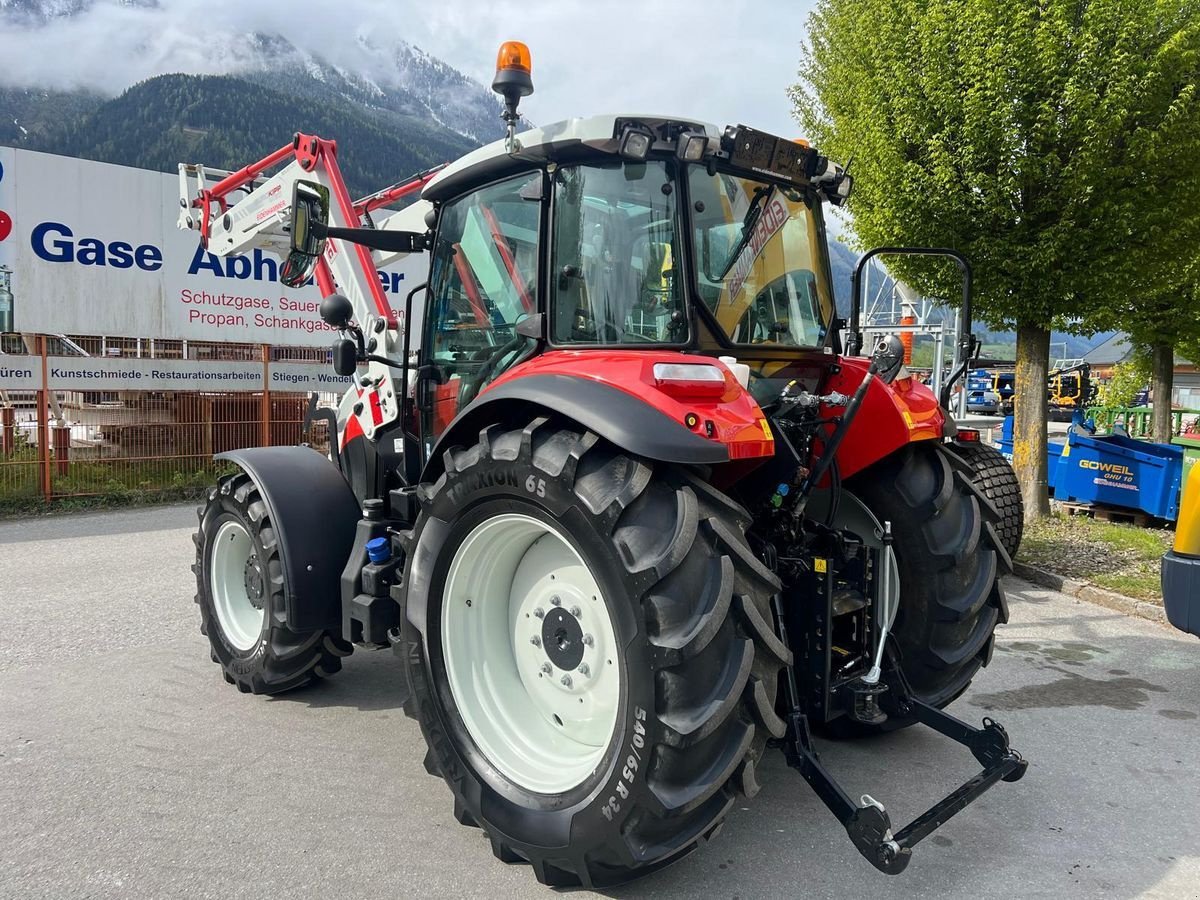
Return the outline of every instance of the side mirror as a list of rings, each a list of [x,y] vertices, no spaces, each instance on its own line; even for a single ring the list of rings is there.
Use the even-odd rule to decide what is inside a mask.
[[[333,342],[331,349],[333,360],[333,366],[336,373],[341,376],[349,376],[354,374],[357,368],[358,358],[356,344],[352,339],[342,338]]]
[[[280,281],[288,287],[300,287],[309,280],[325,248],[325,227],[328,221],[329,209],[329,189],[319,183],[301,180],[294,184],[290,223],[290,253],[280,269]]]
[[[896,335],[887,335],[878,341],[872,354],[871,370],[883,381],[888,384],[894,381],[904,363],[904,348],[902,343]]]

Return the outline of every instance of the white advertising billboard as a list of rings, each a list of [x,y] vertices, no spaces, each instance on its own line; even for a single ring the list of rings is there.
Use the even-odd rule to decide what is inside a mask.
[[[0,263],[11,270],[15,330],[25,332],[92,334],[153,338],[263,343],[297,346],[325,346],[335,333],[318,318],[319,291],[315,285],[291,290],[278,282],[279,258],[257,249],[248,255],[220,258],[201,249],[197,233],[177,230],[179,180],[177,176],[0,146]],[[399,320],[403,319],[404,296],[425,278],[425,255],[414,255],[378,273],[383,290]]]

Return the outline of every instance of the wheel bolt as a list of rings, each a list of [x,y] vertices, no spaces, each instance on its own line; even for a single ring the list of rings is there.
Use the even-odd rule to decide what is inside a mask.
[[[551,604],[555,606],[561,606],[561,598],[557,595],[553,595],[550,600]]]
[[[594,640],[591,634],[583,634],[582,641],[585,646],[590,647],[594,645]]]
[[[535,635],[531,637],[530,642],[534,647],[541,647],[541,639]]]
[[[581,663],[578,669],[579,674],[586,677],[590,674],[590,670],[589,666],[585,663]]]
[[[570,613],[576,618],[580,618],[582,614],[582,609],[578,606],[574,606],[570,608]]]
[[[561,679],[561,682],[565,687],[570,688],[572,685],[572,678],[568,675],[564,674]]]
[[[534,611],[534,616],[538,618],[544,618],[545,613],[542,607],[537,607]]]
[[[550,663],[546,662],[541,665],[541,671],[545,674],[549,675],[552,671],[552,667]]]

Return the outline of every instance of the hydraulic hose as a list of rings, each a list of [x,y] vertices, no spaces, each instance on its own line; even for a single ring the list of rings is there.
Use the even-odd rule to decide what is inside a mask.
[[[833,462],[838,449],[857,413],[872,381],[876,379],[875,364],[873,360],[862,381],[846,406],[838,424],[824,447],[820,456],[799,489],[799,495],[793,510],[793,516],[797,519],[802,517],[812,491],[824,476]]]

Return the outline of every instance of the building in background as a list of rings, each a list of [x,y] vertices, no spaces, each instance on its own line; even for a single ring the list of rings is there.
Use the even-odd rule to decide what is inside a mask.
[[[1110,377],[1115,366],[1129,360],[1135,351],[1127,333],[1118,332],[1085,355],[1083,359],[1090,365],[1093,378],[1104,380]],[[1173,408],[1200,409],[1200,371],[1195,363],[1175,354],[1173,379],[1172,402]]]

